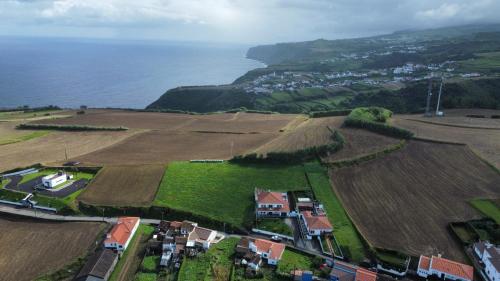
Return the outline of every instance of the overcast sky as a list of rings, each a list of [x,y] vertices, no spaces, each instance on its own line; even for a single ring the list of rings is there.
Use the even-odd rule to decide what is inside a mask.
[[[265,43],[310,40],[320,38],[331,39],[381,34],[403,29],[436,27],[462,24],[500,22],[500,0],[250,0],[0,0],[0,35],[63,37],[85,37],[131,39],[149,39],[191,41],[205,41],[247,43]]]

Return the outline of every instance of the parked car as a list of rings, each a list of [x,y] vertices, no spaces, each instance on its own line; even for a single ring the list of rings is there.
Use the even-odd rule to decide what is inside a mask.
[[[271,237],[271,240],[277,242],[281,242],[282,240],[282,238],[276,235],[275,235]]]

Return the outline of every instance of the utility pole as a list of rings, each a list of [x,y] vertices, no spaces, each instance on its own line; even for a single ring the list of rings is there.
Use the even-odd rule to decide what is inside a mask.
[[[432,93],[432,76],[429,80],[428,89],[428,93],[427,97],[426,108],[424,116],[429,117],[433,116],[432,115],[430,111],[430,105]]]
[[[438,116],[440,116],[440,112],[439,110],[441,97],[443,85],[444,83],[444,79],[445,78],[441,77],[441,82],[439,90],[438,98],[437,103],[435,115]]]

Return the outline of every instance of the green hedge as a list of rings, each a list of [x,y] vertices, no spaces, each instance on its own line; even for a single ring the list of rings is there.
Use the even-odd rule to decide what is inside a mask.
[[[411,139],[414,135],[413,133],[407,130],[391,126],[385,123],[392,116],[392,112],[386,109],[378,107],[363,107],[354,109],[348,116],[344,122],[343,125],[347,127],[352,127],[365,129],[373,132],[392,137],[399,138],[407,139]]]
[[[16,127],[16,129],[41,130],[49,130],[72,131],[124,131],[129,128],[120,126],[121,127],[100,127],[96,126],[78,125],[69,125],[47,124],[21,124]]]
[[[342,149],[345,142],[344,137],[337,131],[335,131],[328,127],[328,128],[332,133],[331,137],[332,143],[325,145],[311,147],[291,152],[270,152],[265,156],[254,153],[236,156],[229,160],[232,163],[284,163],[295,164],[315,160],[330,153],[334,153]]]
[[[333,116],[346,116],[350,114],[352,110],[350,109],[346,109],[348,110],[340,110],[322,111],[314,111],[309,113],[309,116],[312,118],[317,118]]]

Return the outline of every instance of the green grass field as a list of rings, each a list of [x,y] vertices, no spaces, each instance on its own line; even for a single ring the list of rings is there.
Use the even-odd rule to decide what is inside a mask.
[[[27,119],[46,116],[52,115],[52,114],[60,112],[60,110],[45,110],[41,111],[29,112],[20,111],[16,111],[0,112],[0,120],[12,120],[23,119]]]
[[[244,226],[251,227],[254,217],[254,191],[256,187],[280,191],[301,190],[308,186],[302,166],[248,165],[202,163],[174,162],[169,164],[154,201],[154,205],[167,207],[204,216],[229,223],[235,226]]]
[[[349,255],[352,260],[359,262],[363,260],[365,256],[365,251],[364,246],[354,226],[345,211],[340,201],[337,197],[332,188],[328,177],[323,167],[315,163],[306,164],[307,175],[311,184],[312,189],[316,197],[325,207],[328,217],[334,228],[334,234],[342,249],[344,255]]]
[[[37,131],[27,134],[10,138],[1,138],[0,141],[0,145],[4,145],[11,144],[19,142],[26,141],[37,138],[42,137],[50,133],[50,131],[45,131],[41,130],[43,131]]]
[[[145,256],[143,260],[141,266],[141,270],[145,272],[155,272],[160,262],[160,256]]]
[[[228,238],[214,245],[205,253],[193,258],[185,258],[180,269],[178,277],[178,281],[205,280],[228,280],[230,275],[235,248],[239,240],[238,238]]]
[[[314,270],[313,261],[313,257],[298,252],[287,249],[286,248],[281,260],[279,261],[277,269],[279,272],[286,273],[290,273],[293,269],[310,270]]]
[[[284,219],[274,218],[268,218],[266,219],[259,219],[256,223],[255,227],[259,229],[276,233],[290,236],[294,236],[291,228],[284,221]]]
[[[458,62],[459,66],[459,70],[466,72],[474,72],[487,73],[493,71],[500,72],[500,52],[491,52],[489,53],[482,53],[476,54],[477,58],[467,60]]]
[[[500,209],[498,205],[494,202],[490,200],[484,199],[475,199],[470,202],[472,205],[474,207],[482,213],[487,216],[494,220],[497,224],[500,224]]]

